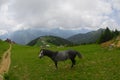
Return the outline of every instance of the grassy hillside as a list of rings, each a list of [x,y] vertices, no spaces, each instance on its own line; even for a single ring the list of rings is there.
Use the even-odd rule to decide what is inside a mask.
[[[10,80],[119,80],[120,78],[120,58],[120,50],[118,49],[109,50],[101,48],[99,45],[95,45],[87,45],[72,47],[55,48],[57,47],[51,48],[51,50],[59,50],[74,49],[82,53],[83,57],[83,59],[78,59],[78,57],[76,57],[77,62],[75,67],[72,70],[70,67],[71,63],[70,60],[68,60],[64,62],[59,62],[58,66],[59,68],[60,69],[56,70],[53,62],[47,57],[40,59],[38,57],[39,48],[37,47],[30,47],[26,46],[14,45],[12,49],[12,53],[11,58],[12,58],[12,62],[9,73],[8,73]]]
[[[9,48],[9,44],[1,40],[0,41],[0,61],[1,61],[3,53]]]
[[[79,33],[81,34],[77,34],[70,37],[67,39],[70,41],[77,44],[81,44],[94,43],[98,40],[103,30],[104,29],[100,29],[96,31],[92,31],[84,34]]]
[[[115,47],[120,48],[120,35],[116,37],[111,40],[108,41],[101,44],[103,47],[112,47],[110,48]]]
[[[67,40],[59,37],[53,36],[43,36],[38,38],[34,40],[33,40],[27,44],[31,46],[35,46],[48,45],[53,45],[57,46],[64,45],[73,45],[72,42],[71,42]]]

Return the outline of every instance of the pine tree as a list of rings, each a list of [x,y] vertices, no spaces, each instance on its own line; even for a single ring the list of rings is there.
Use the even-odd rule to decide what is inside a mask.
[[[117,37],[119,34],[119,32],[116,28],[115,31],[112,33],[114,33],[114,37]]]
[[[102,43],[112,39],[113,37],[113,35],[109,28],[108,27],[104,30],[106,31],[102,31],[104,32],[102,33],[98,42],[98,43]]]

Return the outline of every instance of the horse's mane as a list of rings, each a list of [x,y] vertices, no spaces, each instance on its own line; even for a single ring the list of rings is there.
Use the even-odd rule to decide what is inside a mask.
[[[46,49],[42,49],[48,53],[53,54],[57,54],[58,52],[59,51],[54,51]]]
[[[59,51],[52,51],[47,49],[43,49],[45,50],[45,55],[51,58],[52,59],[54,59],[58,52]]]
[[[54,51],[46,49],[42,49],[48,52],[50,52],[54,53]]]

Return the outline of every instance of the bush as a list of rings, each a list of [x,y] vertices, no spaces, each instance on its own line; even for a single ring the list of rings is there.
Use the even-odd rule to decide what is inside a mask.
[[[9,80],[9,76],[8,73],[4,73],[4,80]]]

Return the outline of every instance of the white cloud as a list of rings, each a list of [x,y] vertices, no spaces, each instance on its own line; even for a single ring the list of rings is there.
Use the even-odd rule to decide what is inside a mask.
[[[112,0],[113,6],[113,8],[120,11],[120,0]]]
[[[0,0],[0,7],[8,1],[9,0]]]
[[[9,33],[5,30],[0,30],[0,35],[5,35],[3,34]]]
[[[119,24],[117,20],[113,19],[112,18],[110,15],[120,16],[119,14],[120,6],[120,0],[81,0],[9,0],[6,4],[2,5],[0,12],[0,25],[4,26],[4,28],[3,27],[0,27],[0,29],[8,29],[14,31],[20,29],[24,29],[33,27],[40,28],[54,28],[59,27],[63,29],[76,29],[87,28],[96,29],[101,27],[101,25],[106,24],[105,26],[110,23],[106,22],[109,21],[114,24],[114,23]],[[117,13],[113,11],[115,10],[114,9],[118,11]],[[113,20],[115,21],[110,21]],[[116,16],[115,18],[117,18]],[[119,28],[118,26],[117,28]]]
[[[5,4],[3,4],[0,9],[0,30],[5,30],[9,32],[9,31],[13,31],[13,29],[14,29],[17,24],[18,26],[18,23],[13,19],[12,18],[11,12],[9,12],[9,5],[11,4],[7,3]]]
[[[116,21],[112,19],[108,19],[110,20],[106,20],[106,21],[102,23],[101,28],[105,28],[108,27],[113,30],[115,29],[119,29],[120,31],[120,25],[116,23]]]

